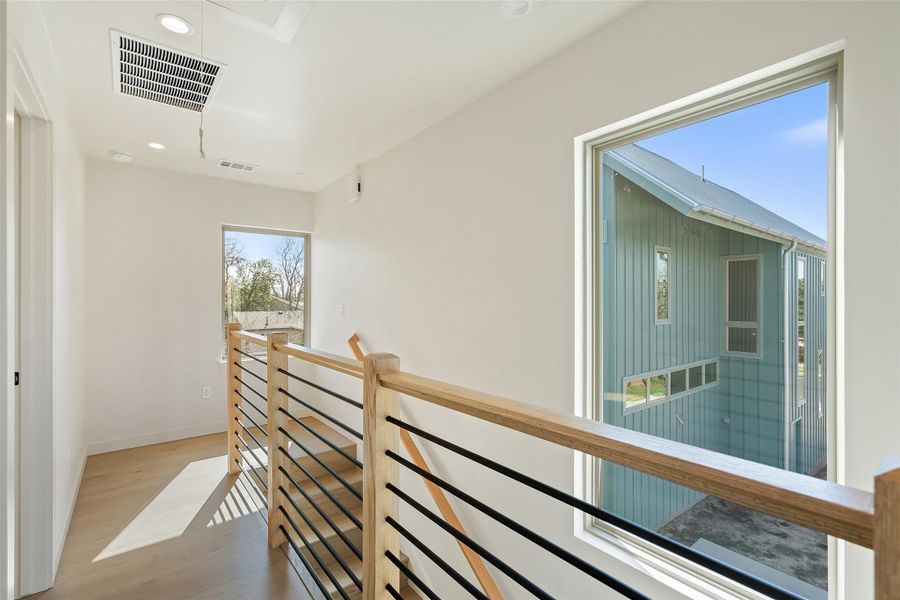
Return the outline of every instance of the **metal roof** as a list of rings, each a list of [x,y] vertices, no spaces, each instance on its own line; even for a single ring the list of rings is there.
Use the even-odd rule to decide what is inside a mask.
[[[611,166],[643,187],[650,187],[649,191],[680,212],[688,216],[696,216],[699,212],[727,225],[735,224],[759,234],[801,244],[824,252],[827,247],[826,241],[747,198],[698,175],[659,155],[634,144],[629,144],[606,152],[603,160],[610,159]]]

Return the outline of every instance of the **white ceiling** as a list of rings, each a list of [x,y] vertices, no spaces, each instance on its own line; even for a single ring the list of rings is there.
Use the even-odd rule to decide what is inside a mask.
[[[499,2],[301,2],[171,1],[116,2],[63,0],[42,2],[46,22],[59,62],[72,113],[88,156],[109,159],[111,149],[133,153],[134,163],[307,191],[317,190],[495,88],[555,52],[585,36],[632,5],[625,2],[537,2],[529,16],[515,20],[502,16]],[[227,64],[227,71],[204,117],[206,161],[198,152],[199,114],[113,92],[109,29],[114,29]],[[163,29],[155,20],[158,13],[173,13],[191,22],[196,32],[190,37],[179,36]],[[260,165],[255,173],[233,173],[215,164],[220,158]],[[146,146],[152,140],[167,145],[166,151],[155,151]]]

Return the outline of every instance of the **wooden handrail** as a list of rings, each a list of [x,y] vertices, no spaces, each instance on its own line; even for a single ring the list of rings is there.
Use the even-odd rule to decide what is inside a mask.
[[[869,548],[873,545],[874,517],[873,494],[769,466],[575,416],[397,371],[384,374],[379,381],[386,388],[539,438],[739,504]]]
[[[323,366],[342,373],[363,379],[364,370],[362,362],[358,360],[349,359],[341,356],[320,351],[304,346],[297,345],[292,343],[275,344],[275,350],[304,361]]]
[[[485,566],[480,556],[459,540],[458,544],[483,591],[492,600],[502,600],[503,596],[496,583]],[[424,480],[427,489],[445,521],[460,532],[466,534],[465,529],[441,488],[428,480]],[[433,473],[411,435],[405,430],[399,429],[400,439],[414,464],[429,473]],[[359,345],[360,339],[356,332],[347,341],[355,357],[359,360],[364,360],[365,356]]]
[[[236,338],[252,343],[263,346],[268,346],[268,339],[264,336],[259,334],[238,329],[230,330],[230,334]]]

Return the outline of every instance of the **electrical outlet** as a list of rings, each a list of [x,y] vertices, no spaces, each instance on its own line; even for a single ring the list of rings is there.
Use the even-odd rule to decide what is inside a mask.
[[[338,304],[337,307],[337,316],[342,319],[345,317],[345,306],[342,304]]]
[[[203,386],[202,391],[202,397],[205,399],[210,399],[212,395],[211,386],[207,385],[208,386]]]

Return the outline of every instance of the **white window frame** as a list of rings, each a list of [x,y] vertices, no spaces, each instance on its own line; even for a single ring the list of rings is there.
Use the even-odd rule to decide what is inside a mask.
[[[724,257],[725,272],[724,277],[725,298],[724,296],[725,343],[724,354],[731,356],[738,356],[748,358],[761,358],[763,345],[762,326],[763,272],[763,262],[761,254],[745,254]],[[729,293],[729,263],[734,262],[745,262],[754,260],[757,264],[757,292],[756,305],[757,321],[728,321]],[[756,352],[743,352],[729,349],[729,331],[731,327],[742,328],[756,328]]]
[[[665,368],[622,377],[622,389],[623,393],[622,402],[623,414],[629,414],[662,404],[671,400],[699,392],[719,385],[720,357],[715,357],[672,366]],[[645,379],[646,385],[645,402],[631,407],[625,407],[625,387],[627,382],[635,381]],[[650,389],[652,377],[663,375],[667,376],[666,395],[658,399],[653,400],[650,396]],[[685,371],[685,390],[680,392],[672,393],[672,374],[678,371]],[[701,385],[690,388],[690,369],[701,366]],[[716,364],[716,381],[706,384],[706,365],[712,363]]]
[[[843,42],[838,41],[670,103],[605,126],[575,138],[575,273],[574,414],[602,421],[602,301],[598,268],[602,263],[604,217],[601,213],[600,186],[602,163],[599,157],[602,151],[639,140],[690,123],[697,122],[819,83],[829,83],[829,104],[828,127],[829,149],[827,289],[832,295],[843,287],[842,239],[837,235],[844,227],[844,194],[840,185],[843,155],[842,108]],[[747,597],[747,589],[626,532],[573,510],[576,537],[584,543],[628,564],[656,573],[676,586],[683,586],[704,597],[728,598]],[[827,407],[831,414],[844,403],[844,396],[835,385],[835,348],[842,347],[845,333],[837,328],[837,298],[828,303],[826,334],[830,342],[826,351]],[[575,489],[587,502],[598,503],[602,461],[575,452],[576,470]],[[843,569],[843,560],[838,564],[836,540],[829,538],[829,589],[837,589],[836,575]],[[827,436],[829,465],[835,465],[838,457],[835,425],[829,422]],[[834,480],[835,471],[829,467],[829,479]]]
[[[824,415],[825,391],[824,355],[824,351],[820,348],[817,352],[816,369],[817,412],[818,418],[822,418]]]
[[[311,247],[311,237],[310,232],[230,224],[223,224],[221,228],[220,245],[220,274],[221,282],[220,305],[220,314],[223,320],[221,342],[221,362],[227,362],[227,341],[224,334],[226,325],[225,297],[226,293],[224,272],[225,268],[225,240],[227,232],[238,232],[268,235],[300,237],[304,239],[304,315],[304,344],[309,346],[309,334],[311,295],[310,291]],[[253,361],[249,358],[242,357],[240,362]],[[260,355],[265,353],[264,349],[254,353]]]
[[[654,247],[652,271],[653,279],[652,292],[654,296],[654,320],[656,325],[668,325],[672,323],[672,259],[673,255],[672,248],[658,245]],[[666,274],[667,294],[667,318],[663,319],[658,319],[659,309],[658,283],[657,260],[657,255],[664,252],[667,256],[667,270]]]

